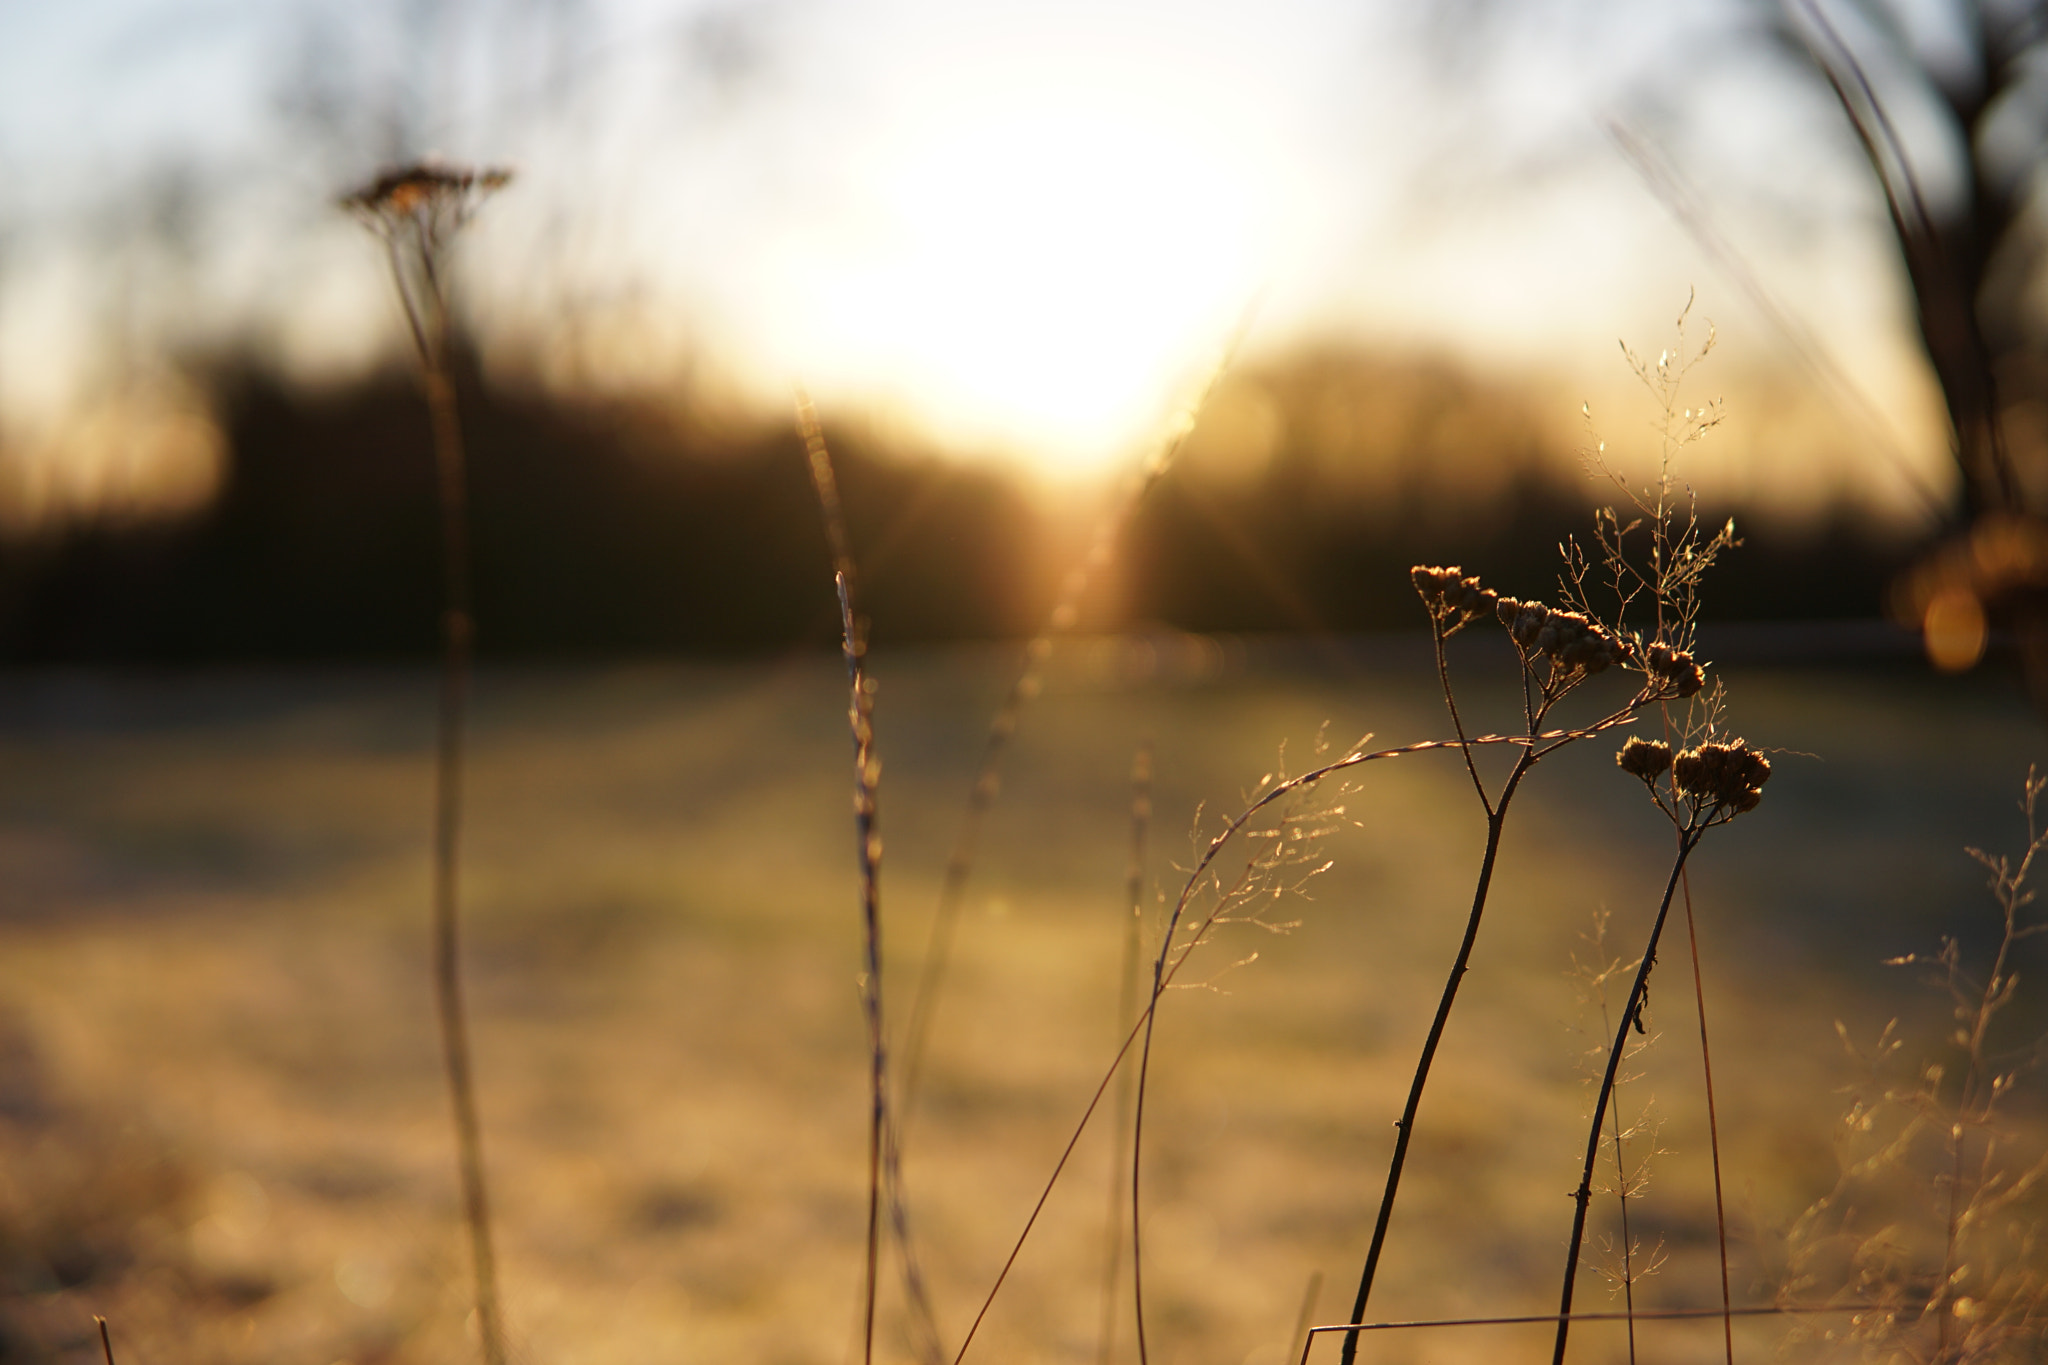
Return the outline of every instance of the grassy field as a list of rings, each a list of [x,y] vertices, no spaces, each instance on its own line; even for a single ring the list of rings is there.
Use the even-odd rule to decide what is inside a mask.
[[[396,672],[15,675],[0,682],[0,1243],[6,1264],[4,1359],[95,1359],[90,1314],[109,1316],[124,1363],[464,1360],[466,1274],[425,958],[432,679]],[[479,680],[466,877],[473,1032],[515,1360],[549,1365],[645,1358],[840,1365],[855,1340],[864,1210],[864,1072],[843,670],[822,654],[775,663],[484,672]],[[1278,760],[1306,768],[1317,732],[1393,745],[1446,730],[1419,638],[1339,649],[1111,640],[1064,648],[1021,731],[975,872],[906,1163],[922,1253],[946,1337],[957,1342],[1115,1047],[1132,752],[1149,739],[1158,758],[1149,882],[1171,898],[1192,847]],[[1483,828],[1455,753],[1376,765],[1361,773],[1312,899],[1279,908],[1291,934],[1234,930],[1164,1005],[1146,1147],[1148,1320],[1159,1365],[1280,1365],[1311,1274],[1326,1276],[1315,1320],[1343,1320],[1408,1076],[1461,924]],[[1992,919],[1966,845],[2016,849],[2020,779],[2048,748],[2008,675],[1942,680],[1896,666],[1730,669],[1733,719],[1751,742],[1785,749],[1762,809],[1706,843],[1693,870],[1716,1053],[1739,1301],[1766,1301],[1783,1268],[1780,1230],[1831,1182],[1847,1067],[1833,1021],[1866,1038],[1895,1014],[1938,1029],[1942,1002],[1879,961]],[[1601,1020],[1570,974],[1603,910],[1614,957],[1632,958],[1668,865],[1671,833],[1600,740],[1538,769],[1506,844],[1501,883],[1420,1124],[1375,1315],[1543,1312],[1553,1303]],[[1015,654],[991,648],[876,655],[889,1004],[899,1022],[966,787]],[[1669,1254],[1638,1306],[1718,1303],[1697,1041],[1683,950],[1665,949],[1645,1052],[1623,1103],[1660,1121],[1650,1189],[1631,1206],[1635,1235]],[[1109,1179],[1107,1137],[1091,1137],[969,1357],[988,1361],[1095,1360]],[[1369,1340],[1366,1360],[1450,1362],[1543,1352],[1548,1330],[1487,1328]],[[1642,1329],[1651,1359],[1719,1360],[1715,1322]],[[1622,1336],[1583,1328],[1573,1359],[1615,1358]],[[1742,1328],[1746,1359],[1768,1359],[1782,1323]]]

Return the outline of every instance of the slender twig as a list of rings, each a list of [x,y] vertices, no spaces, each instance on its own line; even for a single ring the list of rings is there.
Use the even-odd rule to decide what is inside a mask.
[[[103,1350],[105,1365],[116,1365],[110,1339],[108,1324],[107,1320],[104,1316],[94,1315],[94,1321],[97,1327]]]

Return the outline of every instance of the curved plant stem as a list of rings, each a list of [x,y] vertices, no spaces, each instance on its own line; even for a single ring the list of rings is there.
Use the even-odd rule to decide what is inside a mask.
[[[434,246],[423,235],[416,245],[423,283],[419,296],[408,288],[399,238],[388,238],[394,272],[421,368],[434,445],[442,556],[441,673],[437,717],[433,894],[433,971],[438,1021],[457,1143],[460,1184],[469,1234],[481,1351],[487,1365],[503,1365],[505,1353],[488,1195],[460,970],[459,877],[466,716],[474,632],[470,603],[467,486],[464,450],[449,354],[446,302],[433,262]]]
[[[1125,930],[1122,965],[1119,975],[1118,1027],[1128,1029],[1134,1027],[1133,1015],[1137,1008],[1147,841],[1152,805],[1152,748],[1149,741],[1141,745],[1133,761],[1131,839],[1127,869]],[[1110,1186],[1107,1211],[1097,1354],[1098,1365],[1110,1365],[1114,1355],[1117,1298],[1123,1243],[1121,1231],[1124,1167],[1120,1154],[1131,1119],[1132,1090],[1128,1071],[1121,1071],[1111,1143]]]
[[[1678,851],[1643,955],[1622,1012],[1593,1111],[1581,1180],[1573,1195],[1575,1210],[1560,1298],[1558,1325],[1554,1346],[1553,1365],[1562,1365],[1566,1349],[1575,1283],[1590,1198],[1592,1177],[1600,1147],[1604,1119],[1613,1093],[1629,1030],[1633,1027],[1644,1002],[1649,976],[1655,965],[1658,944],[1688,858],[1707,826],[1702,824],[1681,828]]]

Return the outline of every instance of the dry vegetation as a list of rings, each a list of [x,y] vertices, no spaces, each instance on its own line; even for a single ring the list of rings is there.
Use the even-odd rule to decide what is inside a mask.
[[[27,1358],[91,1359],[91,1312],[107,1313],[129,1360],[459,1360],[467,1290],[421,923],[431,690],[412,674],[17,680],[7,688],[5,835],[9,1332]],[[864,1129],[840,670],[810,657],[783,665],[484,675],[474,756],[472,1000],[515,1358],[570,1361],[636,1355],[839,1362],[857,1325]],[[957,1337],[1115,1041],[1131,745],[1148,733],[1158,748],[1153,887],[1169,884],[1197,804],[1232,805],[1284,738],[1375,725],[1390,744],[1433,732],[1432,681],[1423,658],[1359,660],[1342,672],[1170,638],[1089,646],[1058,656],[989,832],[959,949],[958,989],[936,1041],[911,1174],[941,1325]],[[1336,1287],[1355,1274],[1393,1109],[1451,947],[1477,840],[1456,755],[1382,770],[1348,801],[1353,829],[1291,935],[1223,946],[1216,963],[1263,954],[1164,1014],[1148,1136],[1149,1290],[1160,1359],[1279,1360],[1311,1270]],[[1834,1181],[1835,1017],[1870,1038],[1898,1008],[1899,984],[1875,959],[1925,944],[1982,898],[1960,846],[2006,827],[2024,705],[1996,678],[1940,689],[1912,674],[1736,673],[1746,724],[1822,761],[1783,760],[1765,820],[1732,829],[1695,878],[1716,1036],[1739,1294],[1781,1274],[1775,1231]],[[1633,926],[1660,876],[1655,820],[1601,750],[1587,745],[1508,840],[1501,898],[1449,1034],[1376,1300],[1393,1316],[1543,1309],[1553,1284],[1586,1102],[1578,1060],[1599,1030],[1565,973],[1600,907]],[[996,652],[878,655],[895,980],[907,980],[980,732],[1010,665]],[[1658,1044],[1639,1064],[1664,1116],[1652,1184],[1630,1217],[1671,1259],[1638,1294],[1650,1306],[1715,1302],[1711,1204],[1682,989],[1652,993]],[[975,1350],[990,1361],[1093,1354],[1108,1151],[1089,1144]],[[1663,1358],[1714,1358],[1719,1324],[1642,1329]],[[1515,1328],[1440,1334],[1427,1359],[1494,1359]],[[1738,1325],[1743,1358],[1761,1358],[1780,1329]],[[1518,704],[1483,684],[1471,705],[1489,719]],[[1583,1329],[1574,1353],[1621,1349],[1618,1336]],[[1415,1359],[1415,1343],[1370,1342],[1371,1360]]]
[[[776,666],[493,676],[472,737],[467,494],[441,254],[486,178],[417,167],[349,200],[385,237],[429,397],[441,512],[443,660],[429,801],[412,679],[194,676],[165,693],[138,680],[50,676],[18,682],[4,763],[30,799],[0,813],[17,874],[0,968],[5,1346],[35,1359],[90,1354],[93,1313],[112,1318],[128,1360],[593,1360],[652,1354],[771,1359],[1282,1361],[1319,1344],[1352,1360],[1487,1359],[1548,1334],[1554,1358],[1755,1358],[1783,1339],[1939,1362],[2025,1358],[2048,1330],[2036,1252],[2039,1121],[2015,1095],[2038,1051],[2016,992],[2039,832],[2029,778],[2024,859],[1987,858],[2005,934],[1981,983],[1959,939],[1941,951],[1964,1066],[1915,1061],[1917,1081],[1856,1102],[1840,1174],[1823,1137],[1839,1101],[1820,1040],[1835,1016],[1869,1009],[1870,898],[1893,930],[1950,906],[1895,872],[1928,874],[1939,806],[1843,814],[1899,774],[1996,791],[2021,728],[1991,679],[1975,715],[1928,701],[1912,674],[1708,677],[1700,594],[1735,530],[1703,523],[1673,467],[1719,416],[1678,401],[1696,351],[1631,361],[1657,407],[1662,463],[1647,484],[1618,474],[1586,548],[1568,541],[1549,606],[1448,567],[1411,572],[1430,629],[1426,659],[1331,649],[1321,670],[1177,635],[1052,649],[1180,437],[1133,482],[1006,689],[971,655],[869,657],[852,544],[820,427],[804,404],[805,441],[833,552],[848,681],[835,688],[808,657]],[[1152,812],[1191,831],[1180,857],[1151,854]],[[1936,1234],[1889,1215],[1932,1186]],[[1135,750],[1155,769],[1134,812],[1122,774]],[[852,720],[854,860],[847,862],[845,716]],[[1910,766],[1874,733],[1934,736]],[[1651,975],[1683,928],[1692,972]],[[1845,763],[1853,798],[1797,769]],[[1496,1319],[1383,1332],[1384,1319]],[[919,979],[906,1030],[892,982]],[[1876,1060],[1916,1055],[1893,1025]],[[1697,1080],[1714,1032],[1719,1093]],[[1594,1269],[1624,1312],[1578,1283]],[[1894,862],[1856,870],[1859,842]],[[1020,714],[1051,690],[1023,743]]]

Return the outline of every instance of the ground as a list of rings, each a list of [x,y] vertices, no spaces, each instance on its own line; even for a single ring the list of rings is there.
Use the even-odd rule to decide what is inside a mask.
[[[125,1363],[463,1361],[467,1285],[426,963],[432,677],[420,671],[21,673],[0,681],[0,1225],[5,1240],[4,1359],[92,1360],[100,1312]],[[540,1365],[650,1358],[836,1364],[855,1357],[864,1193],[863,1051],[844,674],[828,655],[760,663],[484,670],[478,681],[464,882],[476,1061],[514,1358]],[[1149,741],[1159,772],[1146,869],[1151,896],[1176,894],[1193,846],[1270,771],[1309,767],[1317,734],[1394,744],[1446,731],[1418,639],[1307,647],[1162,638],[1066,646],[1023,722],[977,862],[905,1161],[921,1255],[949,1347],[957,1343],[1116,1046],[1132,753]],[[1205,949],[1163,1007],[1144,1148],[1147,1322],[1155,1362],[1279,1365],[1314,1275],[1316,1321],[1340,1321],[1351,1297],[1405,1084],[1469,902],[1482,821],[1455,754],[1380,764],[1360,775],[1310,898],[1278,904],[1287,935],[1239,927]],[[1762,808],[1707,840],[1691,878],[1716,1064],[1738,1301],[1766,1302],[1783,1272],[1782,1227],[1833,1180],[1841,1088],[1854,1080],[1833,1025],[1870,1037],[1893,1014],[1918,1027],[1930,996],[1880,961],[1990,917],[1963,844],[2017,848],[2019,781],[2048,746],[2006,674],[1944,680],[1896,663],[1727,670],[1735,728],[1781,753]],[[1509,831],[1498,890],[1420,1124],[1374,1316],[1542,1312],[1554,1301],[1600,1018],[1570,974],[1603,910],[1611,956],[1634,959],[1669,862],[1671,835],[1599,739],[1536,770]],[[993,647],[878,653],[887,1009],[900,1022],[982,736],[1018,652]],[[1667,942],[1624,1106],[1659,1120],[1650,1187],[1630,1208],[1634,1233],[1669,1256],[1638,1305],[1719,1302],[1689,954]],[[1106,1136],[1086,1139],[969,1359],[1096,1360],[1110,1184]],[[1450,1361],[1546,1350],[1545,1327],[1373,1337],[1364,1359]],[[1655,1359],[1719,1359],[1719,1323],[1640,1329]],[[1480,727],[1510,724],[1495,654],[1463,656]],[[880,1355],[909,1357],[892,1283]],[[1625,1349],[1618,1328],[1575,1337],[1587,1361]],[[1787,1330],[1769,1321],[1740,1328],[1756,1359]],[[1613,1238],[1612,1196],[1596,1205],[1595,1231]],[[1594,1275],[1581,1306],[1615,1305]],[[1115,1358],[1134,1359],[1122,1311]]]

